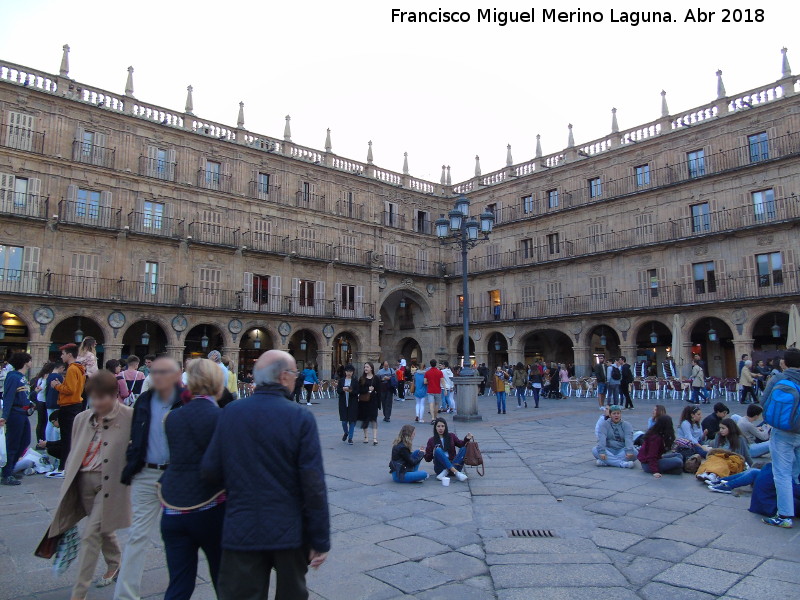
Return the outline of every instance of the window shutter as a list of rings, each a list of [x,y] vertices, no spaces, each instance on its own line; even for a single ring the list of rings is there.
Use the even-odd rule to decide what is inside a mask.
[[[76,202],[77,198],[78,186],[73,184],[69,184],[67,188],[67,201],[71,203]]]
[[[150,177],[156,177],[158,174],[157,164],[158,160],[158,146],[148,145],[147,148],[147,160],[146,165],[145,174]]]
[[[335,282],[334,297],[335,305],[341,309],[345,308],[342,302],[342,286],[341,282]]]
[[[692,265],[688,264],[681,264],[679,272],[680,272],[680,283],[684,286],[688,286],[692,283],[693,279],[692,269]]]
[[[280,275],[274,275],[270,277],[270,288],[271,310],[274,312],[283,312],[282,295],[281,283],[282,279]]]
[[[649,279],[647,270],[639,270],[637,276],[638,274],[638,288],[641,293],[645,293],[649,287]]]
[[[314,304],[314,313],[320,315],[324,314],[325,310],[326,301],[325,292],[325,281],[315,281]]]
[[[169,149],[167,153],[168,160],[167,169],[167,174],[168,180],[172,181],[176,180],[176,149]]]
[[[755,256],[751,255],[742,256],[742,275],[749,279],[754,278],[756,274],[756,265]]]
[[[363,318],[365,314],[364,309],[364,293],[365,289],[363,285],[360,285],[356,287],[355,297],[355,301],[356,317]]]
[[[112,192],[108,191],[101,191],[101,206],[105,208],[110,208],[112,199]]]
[[[39,273],[40,247],[25,246],[23,250],[22,272],[23,287],[23,291],[27,293],[38,293]]]
[[[104,166],[106,166],[107,139],[107,135],[102,133],[95,133],[94,139],[95,147],[93,149],[93,164]]]
[[[73,144],[73,160],[78,161],[80,160],[82,153],[82,146],[85,128],[81,125],[76,126],[75,141]]]
[[[0,208],[2,208],[3,212],[11,212],[13,208],[14,204],[15,179],[14,175],[4,173],[0,173]]]
[[[65,213],[60,216],[70,221],[74,221],[76,217],[76,206],[78,191],[78,186],[74,184],[67,185],[67,204]]]
[[[31,115],[25,113],[14,111],[7,111],[7,117],[6,146],[15,149],[29,151],[32,149],[35,118]]]
[[[787,249],[782,252],[782,255],[784,278],[788,272],[792,277],[795,273],[795,267],[794,250],[790,249]]]
[[[41,179],[37,178],[29,178],[28,183],[28,192],[29,200],[31,204],[38,205],[41,192]]]
[[[297,312],[300,305],[299,301],[300,289],[300,278],[292,278],[291,298],[292,300],[292,311]]]
[[[111,209],[112,193],[108,191],[102,191],[100,197],[100,205],[99,216],[100,222],[104,224],[105,226],[114,227],[119,225],[113,217],[113,212]]]
[[[256,307],[253,298],[253,272],[243,272],[243,292],[242,296],[243,300],[242,304],[242,308],[246,310],[254,310]]]

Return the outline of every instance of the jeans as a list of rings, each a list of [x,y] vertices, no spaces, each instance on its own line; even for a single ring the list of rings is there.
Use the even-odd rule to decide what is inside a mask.
[[[466,446],[459,450],[452,462],[449,459],[448,453],[446,452],[440,447],[435,448],[433,453],[434,461],[434,471],[437,475],[444,471],[449,471],[454,467],[459,471],[463,470],[463,465],[466,452]]]
[[[496,394],[497,406],[498,412],[502,411],[504,414],[506,411],[506,391],[497,391]]]
[[[785,517],[794,517],[794,506],[792,482],[797,480],[800,473],[800,434],[794,433],[773,428],[771,433],[770,448],[774,480],[777,493],[778,514]]]
[[[447,388],[442,388],[440,408],[442,412],[449,408],[449,402],[450,392]]]
[[[681,455],[677,453],[669,452],[671,453],[665,453],[658,461],[658,471],[663,474],[666,473],[678,474],[682,473],[683,463],[683,459]],[[643,471],[647,473],[652,473],[652,471],[647,463],[641,463]]]
[[[724,489],[731,490],[740,487],[751,485],[754,483],[761,469],[750,468],[744,472],[724,478]]]
[[[420,481],[423,481],[428,478],[428,473],[424,471],[419,471],[419,462],[414,467],[408,468],[401,478],[401,474],[395,471],[392,475],[393,480],[397,483],[412,483]],[[417,450],[412,453],[412,457],[415,461],[420,457],[421,451]]]
[[[541,388],[535,387],[533,387],[532,390],[535,407],[539,408],[539,404],[540,394]]]
[[[570,383],[568,382],[562,382],[561,381],[560,386],[561,395],[566,398],[570,396]]]
[[[416,416],[420,422],[425,422],[426,404],[426,396],[420,397],[415,396],[416,406]]]
[[[36,404],[37,414],[36,441],[37,441],[46,439],[45,435],[47,423],[49,423],[48,418],[48,413],[45,402],[37,402]]]
[[[393,405],[394,389],[387,384],[380,394],[381,405],[383,414],[384,420],[388,421],[391,417]]]
[[[592,450],[594,457],[602,462],[607,466],[623,467],[623,463],[634,462],[635,457],[629,460],[626,456],[626,452],[624,448],[616,450],[608,448],[605,449],[606,458],[605,462],[600,458],[600,454],[596,446]]]
[[[766,455],[770,450],[770,445],[768,440],[763,442],[757,442],[749,445],[749,451],[752,458],[756,458]]]
[[[708,395],[704,387],[696,387],[692,386],[691,403],[698,404],[699,402],[699,397],[702,396],[704,402],[708,402]]]
[[[626,381],[621,383],[620,384],[620,394],[624,402],[624,407],[627,408],[634,408],[634,407],[630,393],[630,383]]]
[[[405,385],[404,381],[399,381],[397,385],[397,394],[398,398],[402,401],[405,399]]]
[[[341,421],[342,429],[343,429],[343,433],[348,435],[348,439],[352,441],[356,424],[355,420],[354,422]]]
[[[757,402],[754,392],[753,386],[742,386],[740,401],[742,403],[746,403],[746,399],[749,394],[752,402]]]
[[[609,382],[605,385],[607,386],[606,399],[608,404],[611,405],[618,404],[620,399],[620,382],[613,383]]]
[[[2,476],[5,478],[12,476],[16,464],[19,458],[25,455],[31,443],[31,438],[30,423],[27,414],[16,409],[12,409],[6,423],[6,441],[7,463],[2,469]]]
[[[519,386],[521,387],[516,387],[516,395],[518,403],[518,406],[521,406],[524,401],[526,404],[525,395],[526,388],[523,386]]]
[[[198,551],[202,549],[208,561],[209,572],[215,589],[222,551],[221,546],[222,530],[225,512],[225,503],[206,510],[179,515],[162,514],[161,531],[164,544],[169,575],[169,583],[163,600],[190,600],[194,591],[198,564]]]
[[[455,388],[447,390],[447,399],[446,406],[454,412],[456,408],[455,399]]]
[[[224,550],[222,554],[217,591],[219,600],[268,600],[271,573],[274,568],[277,576],[275,600],[307,600],[309,596],[305,578],[308,568],[308,550],[304,548],[268,551],[244,551]]]

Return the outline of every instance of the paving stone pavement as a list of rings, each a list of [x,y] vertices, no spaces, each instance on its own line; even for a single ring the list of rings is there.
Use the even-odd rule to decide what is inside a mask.
[[[508,415],[497,415],[491,398],[480,398],[483,422],[450,425],[460,436],[473,431],[487,460],[485,478],[469,470],[470,481],[444,487],[433,478],[421,484],[394,484],[388,474],[390,444],[400,426],[413,421],[413,402],[395,403],[391,424],[380,423],[378,447],[358,440],[353,447],[343,444],[334,399],[323,399],[309,409],[315,413],[320,427],[329,491],[333,548],[327,563],[307,577],[312,599],[337,600],[489,600],[696,599],[753,600],[800,597],[800,529],[782,530],[765,526],[748,510],[750,496],[712,494],[690,476],[666,476],[658,481],[639,469],[597,468],[590,453],[598,411],[595,399],[543,400],[541,408],[518,409],[510,401]],[[31,475],[17,488],[0,487],[0,599],[45,600],[68,599],[75,567],[62,578],[53,577],[48,563],[31,555],[46,527],[58,496],[59,481]],[[143,589],[146,598],[161,598],[168,582],[163,552],[156,543],[148,551]],[[623,416],[642,430],[656,400],[639,400],[636,408]],[[516,528],[553,530],[555,538],[509,538],[506,531]],[[194,599],[203,600],[215,598],[203,563]],[[419,426],[415,445],[424,445],[431,432],[430,424]],[[111,599],[112,589],[90,590],[89,599]],[[683,406],[679,401],[661,400],[675,417]]]

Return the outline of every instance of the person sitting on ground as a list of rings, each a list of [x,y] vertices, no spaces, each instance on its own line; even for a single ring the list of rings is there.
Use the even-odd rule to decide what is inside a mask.
[[[725,418],[720,422],[719,431],[714,440],[709,444],[713,448],[725,449],[738,454],[743,457],[747,465],[752,465],[752,459],[749,450],[749,446],[746,439],[742,435],[736,423],[731,418]]]
[[[637,455],[644,472],[653,474],[654,478],[660,478],[662,473],[673,474],[681,474],[683,469],[683,459],[681,455],[671,451],[675,438],[674,428],[672,420],[668,415],[662,415],[656,419],[655,423],[645,434],[642,446]]]
[[[770,452],[769,447],[770,429],[768,425],[763,425],[757,428],[756,424],[762,421],[763,408],[758,404],[751,404],[747,406],[746,416],[738,421],[737,425],[743,437],[746,439],[751,457],[756,458],[763,456]]]
[[[754,484],[762,469],[754,468],[749,468],[743,472],[723,478],[717,483],[708,483],[709,491],[718,493],[731,494],[734,489]]]
[[[389,467],[393,480],[398,483],[412,483],[425,481],[429,476],[427,472],[419,470],[419,466],[426,453],[422,448],[412,451],[414,438],[416,431],[413,425],[404,425],[393,443]]]
[[[702,420],[701,427],[706,440],[713,440],[716,436],[719,430],[719,426],[722,420],[728,417],[730,412],[727,406],[721,402],[717,402],[713,408],[714,412]]]
[[[682,411],[678,433],[678,438],[681,438],[691,443],[694,452],[704,458],[706,457],[708,446],[703,446],[706,441],[700,423],[702,419],[702,410],[697,406],[689,403]]]
[[[38,441],[37,445],[37,449],[46,451],[48,455],[57,461],[61,458],[61,444],[60,434],[58,430],[59,426],[58,420],[59,414],[59,410],[54,410],[48,417],[49,422],[45,434],[45,438]]]
[[[468,479],[467,475],[461,472],[463,468],[467,442],[471,441],[473,437],[471,433],[467,433],[464,439],[460,440],[454,433],[449,432],[447,421],[442,418],[437,418],[434,422],[433,430],[434,435],[428,440],[424,458],[426,462],[434,461],[434,472],[440,481],[446,478],[451,474],[462,482]],[[456,454],[456,448],[460,449]]]
[[[614,466],[624,468],[633,468],[636,459],[633,444],[633,429],[630,423],[622,420],[622,407],[618,405],[612,405],[609,410],[610,418],[600,425],[598,435],[598,443],[592,451],[598,466]]]
[[[654,425],[656,420],[659,416],[666,415],[667,411],[665,406],[660,404],[654,405],[652,416],[648,420],[648,430]]]
[[[598,420],[595,426],[595,436],[599,443],[601,428],[606,420],[610,419],[610,413],[609,408],[611,407],[606,406],[603,411]]]

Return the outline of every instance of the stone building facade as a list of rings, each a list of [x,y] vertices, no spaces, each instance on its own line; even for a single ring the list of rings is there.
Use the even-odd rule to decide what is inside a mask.
[[[235,128],[194,116],[191,87],[182,113],[138,101],[130,68],[125,94],[113,94],[70,79],[66,46],[59,76],[0,61],[0,306],[5,350],[29,347],[37,365],[78,333],[98,338],[104,358],[164,351],[180,359],[218,348],[245,370],[265,348],[286,348],[304,364],[317,363],[324,378],[339,363],[399,357],[460,359],[460,263],[435,237],[431,223],[451,208],[454,196],[466,193],[476,214],[489,207],[498,220],[490,240],[470,253],[472,355],[480,362],[551,360],[573,363],[578,374],[588,371],[595,355],[620,353],[658,364],[672,356],[679,364],[693,349],[704,355],[712,374],[732,374],[736,355],[756,349],[768,355],[786,345],[789,306],[798,299],[796,228],[800,218],[796,188],[800,174],[800,90],[784,56],[782,79],[763,88],[728,97],[719,74],[718,100],[680,115],[670,115],[664,97],[661,118],[642,126],[620,131],[615,110],[609,137],[576,146],[571,127],[566,150],[515,165],[509,148],[506,169],[468,180],[454,186],[445,167],[439,184],[422,180],[375,166],[370,143],[365,163],[334,154],[329,130],[322,152],[293,143],[288,115],[282,139],[248,132],[241,103]]]

